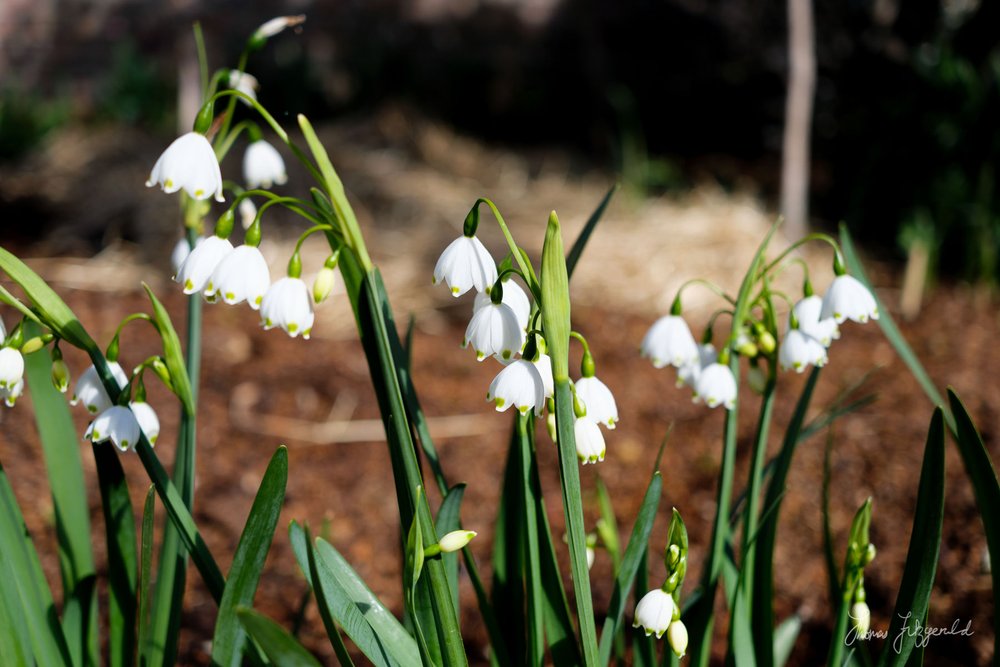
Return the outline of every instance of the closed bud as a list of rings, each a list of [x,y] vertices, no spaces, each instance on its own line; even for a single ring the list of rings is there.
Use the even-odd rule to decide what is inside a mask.
[[[56,389],[62,393],[66,393],[67,391],[70,378],[70,374],[67,366],[61,357],[53,361],[51,368],[51,377],[53,385]]]
[[[870,629],[871,615],[868,605],[864,602],[856,602],[851,606],[850,614],[853,624],[859,636],[865,636]]]
[[[439,540],[438,545],[442,552],[448,553],[458,551],[468,545],[477,534],[475,531],[467,530],[456,530],[448,533]]]
[[[688,645],[688,633],[686,627],[682,621],[678,619],[671,622],[667,630],[667,638],[671,649],[678,658],[683,657],[686,653],[686,649]]]
[[[557,435],[556,418],[552,404],[550,406],[546,418],[546,426],[549,436],[553,443],[557,443]],[[547,401],[552,402],[551,397]]]
[[[37,336],[28,340],[21,346],[20,350],[23,355],[27,355],[35,352],[43,348],[45,343],[41,337]]]
[[[863,558],[863,565],[867,565],[873,561],[875,557],[877,552],[876,548],[873,544],[869,543],[865,551]]]
[[[773,353],[777,346],[774,336],[767,330],[762,328],[757,333],[757,343],[759,347],[765,354],[769,354]]]
[[[318,273],[313,284],[313,299],[316,304],[321,303],[328,298],[332,291],[336,275],[334,270],[324,266]]]
[[[165,363],[162,359],[158,358],[154,360],[149,366],[167,387],[172,387],[170,373]]]
[[[676,544],[671,544],[666,551],[665,560],[668,570],[672,571],[676,569],[677,564],[679,563],[681,554],[679,546]]]

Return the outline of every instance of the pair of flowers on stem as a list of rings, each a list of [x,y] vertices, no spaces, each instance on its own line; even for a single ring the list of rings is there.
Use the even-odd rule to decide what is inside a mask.
[[[478,220],[475,207],[467,219],[463,235],[448,245],[441,255],[434,269],[433,282],[446,284],[454,298],[476,289],[472,318],[465,333],[463,347],[471,346],[479,362],[491,356],[505,366],[490,384],[485,400],[495,403],[496,410],[502,412],[514,405],[523,415],[531,411],[536,416],[542,416],[545,405],[553,399],[554,387],[551,360],[546,353],[544,338],[534,326],[540,315],[523,289],[509,277],[521,273],[506,259],[499,273],[495,260],[475,234]],[[593,357],[583,335],[572,332],[584,349],[580,378],[574,383],[574,429],[578,457],[583,464],[602,462],[606,453],[606,444],[598,424],[613,430],[618,420],[617,406],[611,390],[596,377]],[[550,421],[555,418],[550,405]],[[550,423],[550,434],[555,432]]]

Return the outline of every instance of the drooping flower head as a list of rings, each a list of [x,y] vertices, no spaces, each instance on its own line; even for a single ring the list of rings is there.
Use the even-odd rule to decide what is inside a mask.
[[[522,329],[527,329],[531,308],[530,300],[524,290],[514,281],[505,279],[502,284],[503,288],[502,302],[510,307],[514,312]],[[491,303],[491,299],[489,293],[485,291],[479,291],[475,298],[473,312]]]
[[[877,304],[872,294],[860,281],[849,275],[845,274],[838,276],[834,279],[823,298],[821,319],[832,318],[839,324],[847,319],[864,324],[870,319],[878,320],[879,316]]]
[[[605,384],[595,376],[585,376],[575,382],[576,395],[584,406],[588,417],[610,429],[614,429],[618,419],[618,410],[613,394]]]
[[[20,351],[12,347],[2,347],[0,350],[0,389],[7,389],[11,388],[21,381],[24,373],[24,360]]]
[[[275,184],[281,185],[287,182],[286,168],[282,157],[275,147],[262,138],[249,144],[244,155],[243,165],[244,179],[248,189],[261,188],[269,189]]]
[[[258,99],[257,98],[256,92],[259,87],[259,83],[254,75],[234,69],[229,72],[227,82],[229,87],[240,92],[254,100]],[[246,100],[240,99],[245,104],[250,104]]]
[[[155,444],[160,432],[160,423],[154,409],[147,403],[143,401],[133,401],[129,405],[141,430],[145,435],[151,445]]]
[[[487,401],[494,401],[497,411],[501,412],[505,411],[513,405],[523,414],[527,414],[529,410],[533,410],[536,416],[541,416],[545,399],[545,389],[543,379],[535,365],[531,362],[520,359],[504,367],[492,382],[487,393]]]
[[[675,604],[672,595],[659,588],[649,592],[642,597],[636,607],[633,624],[634,628],[642,628],[647,636],[654,635],[659,639],[667,631],[673,619]]]
[[[17,399],[23,394],[24,382],[23,378],[13,385],[6,388],[0,389],[0,399],[3,400],[7,407],[14,407]]]
[[[181,265],[174,279],[178,283],[182,285],[185,294],[191,294],[205,290],[207,284],[213,273],[225,257],[234,251],[232,243],[227,239],[214,235],[204,239],[195,246]],[[208,297],[214,296],[214,289]]]
[[[798,329],[790,329],[780,345],[778,357],[780,366],[785,370],[792,369],[799,373],[803,372],[807,366],[812,365],[819,367],[825,366],[828,358],[826,349],[818,340]]]
[[[215,268],[205,286],[204,295],[208,298],[219,297],[227,304],[233,305],[246,301],[252,309],[258,310],[270,285],[270,272],[266,261],[258,248],[251,245],[242,245],[225,255]]]
[[[273,284],[264,295],[260,309],[264,329],[280,327],[293,337],[301,334],[304,339],[309,339],[314,320],[313,303],[308,285],[298,277],[286,276]]]
[[[799,300],[791,310],[798,322],[798,328],[805,334],[817,340],[825,347],[830,347],[833,341],[841,337],[837,322],[833,317],[821,318],[823,307],[823,299],[815,295],[811,295]],[[788,320],[791,320],[791,313]]]
[[[699,357],[697,345],[685,320],[679,315],[670,314],[662,317],[655,322],[646,334],[641,345],[641,355],[650,358],[655,368],[661,368],[667,365],[672,365],[679,368],[687,364],[697,362]]]
[[[728,366],[721,363],[715,362],[702,369],[695,384],[694,391],[694,402],[704,401],[708,407],[712,408],[722,405],[727,409],[733,409],[737,392],[736,379]]]
[[[213,197],[220,202],[224,202],[221,170],[213,148],[204,135],[197,132],[189,132],[174,140],[157,160],[146,183],[147,187],[159,184],[165,193],[174,193],[183,188],[193,199],[201,200]]]
[[[479,239],[474,236],[463,235],[449,244],[438,259],[433,274],[433,285],[443,281],[455,297],[461,296],[474,287],[479,292],[487,292],[496,281],[498,276],[496,264],[493,258]]]
[[[81,402],[89,413],[94,414],[105,411],[113,405],[102,383],[95,367],[91,365],[78,378],[70,403],[74,405]],[[119,388],[124,388],[128,381],[128,377],[120,365],[116,362],[108,362],[109,369]]]
[[[703,369],[717,360],[718,354],[714,347],[711,343],[703,343],[697,347],[698,353],[698,360],[687,363],[679,367],[678,371],[676,384],[678,388],[685,385],[694,388],[702,370]]]
[[[587,416],[576,418],[574,425],[574,433],[578,458],[582,465],[595,464],[604,460],[606,453],[606,444],[601,430],[596,421]]]
[[[465,334],[463,348],[471,345],[479,362],[491,354],[503,363],[510,363],[521,349],[525,339],[525,333],[512,309],[507,304],[491,302],[475,312]]]
[[[112,406],[104,411],[90,424],[85,433],[84,438],[98,444],[109,440],[122,451],[127,451],[132,448],[138,443],[140,436],[140,427],[135,415],[129,408],[121,406]]]

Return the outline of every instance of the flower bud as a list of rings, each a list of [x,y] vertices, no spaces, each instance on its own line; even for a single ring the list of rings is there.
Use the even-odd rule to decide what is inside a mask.
[[[332,291],[335,278],[335,272],[331,269],[324,267],[318,272],[313,285],[313,298],[315,303],[318,304],[326,300]]]
[[[668,570],[674,571],[680,559],[680,547],[676,544],[671,544],[668,548],[665,555],[665,560]]]
[[[62,393],[66,393],[67,391],[70,378],[70,374],[67,366],[61,357],[53,360],[51,368],[51,376],[52,382],[55,388]]]
[[[867,635],[870,628],[871,616],[870,610],[868,606],[865,602],[856,602],[851,606],[850,615],[858,635],[862,636]]]
[[[863,565],[867,565],[873,561],[876,555],[877,551],[873,543],[869,543],[864,553],[862,561]]]
[[[295,15],[293,16],[282,16],[271,19],[258,27],[253,34],[251,38],[251,44],[260,45],[269,38],[275,36],[290,27],[294,27],[306,21],[305,15]]]
[[[588,568],[588,570],[592,568],[596,557],[596,552],[593,546],[588,545],[586,548],[586,557]]]
[[[458,530],[447,533],[439,540],[438,545],[442,552],[448,553],[458,551],[468,545],[477,534],[475,531],[467,530]]]
[[[45,343],[41,337],[35,336],[25,342],[20,349],[22,355],[27,355],[35,352],[43,348]]]
[[[758,333],[756,337],[758,346],[765,354],[769,354],[773,353],[777,346],[775,338],[768,330],[762,328],[756,332]]]
[[[549,436],[553,443],[557,443],[557,432],[556,417],[552,405],[550,405],[546,418],[546,426]],[[550,397],[547,401],[553,401]]]
[[[667,630],[667,638],[670,646],[675,655],[679,658],[683,657],[686,653],[686,649],[688,645],[688,633],[686,627],[682,621],[678,619],[671,622]]]

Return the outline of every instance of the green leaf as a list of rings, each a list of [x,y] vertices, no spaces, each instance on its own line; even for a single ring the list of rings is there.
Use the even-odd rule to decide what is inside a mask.
[[[635,667],[653,667],[656,663],[656,640],[651,636],[646,636],[643,631],[632,632],[633,660]],[[633,608],[637,606],[643,595],[651,589],[648,578],[648,549],[642,549],[637,564],[633,600]],[[666,651],[665,655],[672,655],[672,651]]]
[[[552,362],[553,376],[556,383],[569,380],[568,363],[568,354],[571,314],[568,284],[568,275],[559,220],[554,211],[549,216],[543,247],[541,273],[541,297],[542,319],[544,334]]]
[[[236,617],[236,608],[252,604],[271,544],[285,495],[288,467],[287,449],[282,445],[276,450],[267,468],[257,493],[234,556],[218,611],[212,648],[212,660],[214,665],[240,666],[246,637]]]
[[[591,214],[570,250],[566,258],[566,264],[568,277],[571,278],[574,270],[595,228],[602,218],[609,204],[611,199],[620,186],[616,182],[607,192],[595,210]]]
[[[526,654],[527,620],[525,611],[526,597],[526,578],[522,545],[525,537],[521,519],[525,512],[524,493],[522,487],[522,476],[521,445],[515,419],[511,432],[494,530],[492,561],[493,569],[491,592],[491,607],[495,610],[500,632],[503,638],[499,644],[511,656],[516,656],[518,663],[522,663]],[[573,630],[571,625],[568,632],[572,636]]]
[[[261,647],[269,658],[277,665],[284,667],[320,667],[320,663],[298,642],[279,625],[267,617],[251,609],[241,606],[236,608],[236,615],[245,630]]]
[[[616,576],[620,566],[621,548],[618,536],[618,526],[610,496],[602,479],[598,476],[596,480],[596,485],[598,504],[600,511],[600,518],[597,525],[597,532],[612,561],[613,572]]]
[[[438,511],[436,522],[436,534],[439,541],[444,535],[461,528],[460,515],[460,508],[466,485],[462,483],[456,485],[446,494]],[[459,610],[458,553],[445,553],[441,555],[444,564],[453,598],[453,603],[458,614]]]
[[[16,629],[7,638],[10,643],[3,649],[4,655],[32,655],[37,665],[71,665],[71,658],[48,585],[43,574],[38,556],[4,469],[0,466],[0,565],[0,577],[5,605],[15,619]]]
[[[164,360],[170,373],[172,387],[174,392],[181,401],[186,413],[194,415],[196,411],[194,397],[179,338],[173,326],[168,313],[162,304],[156,297],[149,286],[143,283],[144,288],[152,304],[154,321],[162,339]]]
[[[103,510],[108,557],[108,575],[110,588],[109,611],[110,638],[109,643],[109,661],[112,666],[127,665],[134,663],[135,645],[135,621],[137,609],[137,593],[138,559],[136,547],[135,519],[126,481],[116,448],[109,443],[92,444],[97,470]]]
[[[44,348],[25,357],[25,380],[34,410],[36,424],[40,438],[52,497],[63,592],[63,627],[74,664],[83,664],[85,655],[89,663],[98,665],[97,620],[97,599],[93,592],[96,573],[91,547],[90,520],[79,445],[79,439],[64,395],[54,388],[50,379],[52,359],[48,349]],[[24,333],[29,337],[39,335],[42,330],[30,323]]]
[[[149,610],[152,587],[151,577],[153,553],[154,527],[155,488],[150,485],[144,502],[140,541],[140,564],[138,589],[139,593],[139,604],[137,622],[138,633],[137,644],[139,648],[139,661],[141,665],[150,665],[149,654]]]
[[[793,650],[802,626],[802,619],[797,614],[793,614],[776,628],[774,632],[774,642],[773,649],[774,663],[775,667],[784,667],[788,660]]]
[[[995,469],[989,454],[968,412],[953,389],[949,388],[948,393],[951,409],[955,419],[957,435],[956,440],[967,474],[972,484],[981,519],[984,526],[991,563],[1000,564],[1000,490]],[[991,569],[994,604],[994,610],[1000,609],[1000,565]],[[995,655],[1000,655],[1000,614],[994,613]]]
[[[15,282],[19,285],[34,305],[34,309],[45,323],[61,338],[75,346],[92,354],[100,352],[99,348],[86,332],[73,312],[57,294],[50,288],[46,282],[18,258],[0,246],[0,268]]]
[[[542,664],[544,657],[544,625],[545,619],[544,604],[545,596],[542,572],[538,515],[545,512],[538,477],[534,438],[534,416],[517,414],[514,418],[514,438],[520,470],[520,483],[515,492],[524,499],[519,505],[522,513],[517,524],[521,529],[520,541],[522,548],[521,558],[524,570],[526,599],[527,654],[525,664],[533,666]],[[574,632],[570,625],[567,629],[571,638]]]
[[[925,622],[938,561],[944,512],[945,474],[943,410],[939,407],[935,409],[930,425],[918,489],[917,501],[907,558],[889,629],[889,637],[900,639],[885,645],[879,660],[879,665],[905,665],[920,639],[915,633],[902,632],[905,623]]]
[[[629,539],[615,583],[601,635],[599,650],[599,665],[607,665],[611,656],[613,640],[623,626],[625,607],[641,564],[645,563],[649,539],[657,513],[662,493],[662,476],[658,471],[653,474],[648,485]],[[637,591],[637,595],[642,596],[646,591]]]

